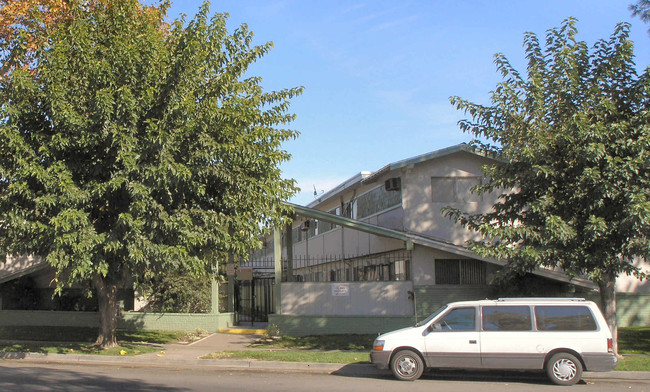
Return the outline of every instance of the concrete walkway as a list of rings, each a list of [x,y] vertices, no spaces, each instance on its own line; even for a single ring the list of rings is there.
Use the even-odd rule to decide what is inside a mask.
[[[390,375],[390,371],[381,371],[368,364],[353,364],[349,365],[295,362],[280,362],[249,360],[211,359],[198,359],[213,352],[227,351],[238,351],[250,349],[249,345],[260,336],[256,334],[248,334],[249,330],[233,331],[239,333],[215,333],[191,344],[169,344],[161,345],[159,350],[154,352],[135,356],[108,356],[65,354],[22,353],[0,353],[0,366],[3,360],[16,360],[28,362],[59,363],[81,363],[91,365],[99,365],[171,367],[176,369],[201,367],[225,370],[242,370],[296,372],[304,372],[362,377],[381,377]],[[588,380],[604,379],[621,380],[650,380],[650,372],[613,372],[585,372],[583,379]]]
[[[165,345],[158,351],[137,356],[154,360],[197,360],[201,357],[215,352],[228,351],[241,351],[246,349],[259,335],[236,333],[214,333],[198,341],[188,344],[179,344],[173,343]]]

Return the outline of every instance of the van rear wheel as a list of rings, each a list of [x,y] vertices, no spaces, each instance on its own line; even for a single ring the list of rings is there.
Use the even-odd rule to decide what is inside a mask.
[[[424,363],[420,356],[415,352],[411,350],[401,350],[395,354],[391,362],[391,370],[396,378],[403,381],[413,381],[419,378],[423,374],[424,368]]]
[[[553,355],[547,363],[546,368],[546,373],[552,382],[558,385],[573,385],[580,381],[583,369],[581,363],[574,355],[567,353],[558,353]]]

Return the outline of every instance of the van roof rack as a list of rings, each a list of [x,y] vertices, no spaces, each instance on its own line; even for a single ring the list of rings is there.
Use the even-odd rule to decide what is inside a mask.
[[[565,301],[569,300],[570,301],[586,301],[586,298],[570,297],[521,297],[511,298],[505,297],[507,298],[498,298],[497,301],[513,301],[511,302],[520,301]]]

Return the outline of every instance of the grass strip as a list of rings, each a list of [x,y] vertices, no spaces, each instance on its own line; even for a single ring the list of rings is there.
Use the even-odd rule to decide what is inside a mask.
[[[325,335],[298,337],[284,336],[276,340],[264,341],[256,346],[266,348],[294,349],[307,350],[321,350],[325,351],[332,350],[355,351],[370,351],[372,348],[372,344],[377,335],[371,334],[349,334],[347,335]]]
[[[329,352],[305,350],[246,350],[244,351],[228,351],[213,353],[200,358],[203,359],[242,359],[271,361],[294,362],[331,363],[339,364],[366,363],[370,362],[368,352],[349,352],[351,351],[341,352],[337,351],[333,352]]]
[[[49,342],[37,343],[30,342],[26,343],[17,343],[0,345],[0,353],[9,353],[13,352],[28,353],[57,354],[68,354],[72,355],[76,354],[89,355],[124,356],[133,356],[152,352],[159,351],[160,347],[141,344],[135,344],[121,343],[116,347],[109,349],[101,349],[94,346],[90,343],[86,344],[82,343],[71,343]]]
[[[625,355],[621,358],[619,358],[618,364],[614,370],[619,371],[642,371],[646,372],[650,371],[650,356],[646,355]]]
[[[98,332],[97,328],[81,327],[44,327],[40,326],[8,327],[0,327],[0,339],[4,340],[25,341],[68,342],[94,342],[97,338]],[[129,330],[119,329],[116,331],[118,341],[134,343],[141,342],[156,344],[163,344],[179,340],[189,334],[187,332],[177,331],[145,330]]]
[[[618,339],[619,353],[624,354],[650,354],[650,327],[626,327],[618,329]]]
[[[99,349],[93,345],[97,337],[97,328],[73,327],[0,327],[0,353],[18,352],[52,354],[80,354],[118,356],[131,356],[153,352],[161,350],[159,345],[167,343],[187,340],[196,334],[180,331],[134,330],[117,330],[118,346],[110,349]]]

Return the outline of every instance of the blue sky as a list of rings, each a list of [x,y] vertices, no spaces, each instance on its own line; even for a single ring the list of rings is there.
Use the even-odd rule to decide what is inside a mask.
[[[294,158],[282,166],[285,177],[296,179],[303,191],[291,201],[305,205],[313,200],[314,187],[321,193],[364,170],[375,171],[389,163],[470,140],[471,136],[461,132],[455,123],[465,116],[450,105],[448,97],[457,95],[478,103],[489,103],[489,93],[501,79],[492,61],[495,53],[502,52],[519,71],[525,71],[523,33],[535,32],[542,42],[547,29],[559,26],[566,17],[578,18],[579,38],[591,46],[596,40],[609,37],[618,22],[631,22],[637,64],[641,69],[650,64],[650,37],[647,32],[649,26],[632,17],[627,7],[633,0],[467,0],[374,1],[369,0],[325,1],[293,0],[214,0],[210,12],[230,13],[229,29],[234,30],[240,23],[247,23],[259,43],[274,41],[274,49],[251,68],[251,74],[262,77],[267,91],[304,85],[304,94],[293,100],[291,109],[299,118],[290,126],[301,133],[298,139],[283,146]],[[181,13],[193,16],[201,4],[200,0],[175,0],[169,13],[172,18]]]

